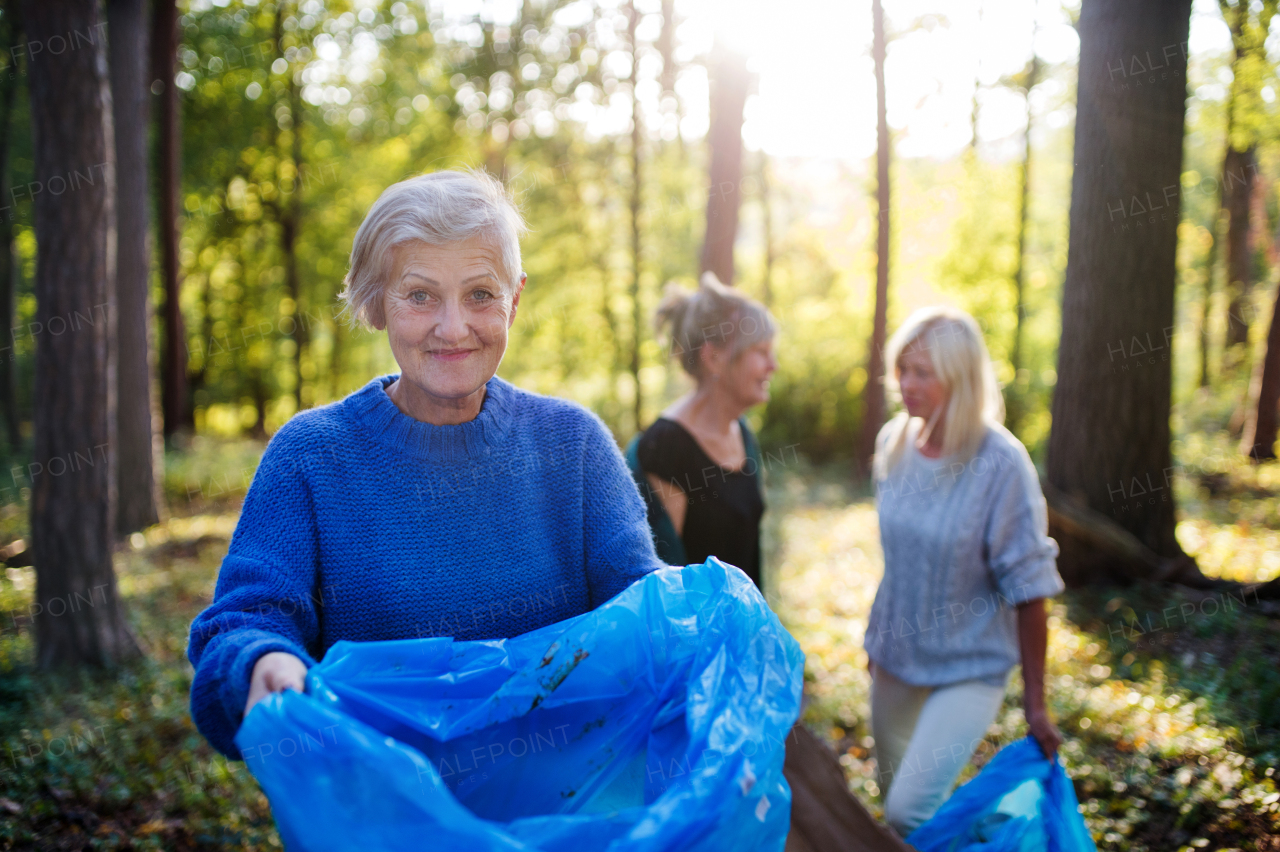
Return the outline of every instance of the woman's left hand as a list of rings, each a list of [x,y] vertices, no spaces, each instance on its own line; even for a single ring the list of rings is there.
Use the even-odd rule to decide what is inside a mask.
[[[1038,708],[1026,714],[1030,734],[1039,744],[1046,757],[1052,761],[1063,740],[1062,735],[1050,719],[1047,710],[1043,708]]]

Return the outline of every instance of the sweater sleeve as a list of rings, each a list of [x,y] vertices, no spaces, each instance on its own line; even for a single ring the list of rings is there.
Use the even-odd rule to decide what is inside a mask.
[[[1016,606],[1035,599],[1055,596],[1065,588],[1056,567],[1057,543],[1047,535],[1047,508],[1035,469],[1025,450],[1020,445],[1010,451],[996,454],[992,459],[988,475],[995,477],[993,503],[985,534],[985,542],[988,562],[1001,595]]]
[[[644,504],[613,437],[598,416],[589,413],[583,463],[583,537],[586,574],[593,608],[599,606],[645,575],[664,566],[656,554]]]
[[[316,520],[310,493],[287,436],[292,430],[286,425],[268,445],[245,499],[240,518],[218,576],[213,602],[193,621],[187,654],[195,670],[191,691],[191,713],[198,729],[218,751],[236,760],[241,756],[233,741],[240,724],[255,662],[268,652],[281,651],[296,655],[309,667],[316,663],[309,651],[319,633],[315,599],[318,553]]]

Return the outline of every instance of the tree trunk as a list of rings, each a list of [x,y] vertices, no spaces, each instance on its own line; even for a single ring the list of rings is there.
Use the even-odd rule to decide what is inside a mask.
[[[74,197],[42,193],[33,200],[38,257],[35,285],[38,327],[49,332],[36,338],[34,422],[35,445],[32,481],[31,525],[37,581],[35,626],[38,664],[45,668],[62,664],[108,665],[138,653],[117,594],[112,562],[115,498],[115,378],[111,355],[116,315],[113,304],[115,268],[115,186],[112,117],[103,28],[96,0],[52,3],[26,0],[23,15],[30,42],[47,44],[70,33],[94,34],[94,43],[58,55],[36,54],[29,63],[36,180],[48,187],[66,185]]]
[[[0,350],[0,404],[3,408],[4,427],[11,450],[18,453],[22,443],[16,395],[16,342],[11,330],[15,326],[18,268],[13,241],[13,213],[11,188],[12,114],[21,74],[15,52],[11,51],[8,64],[0,76],[0,200],[0,247],[0,328],[6,336],[5,345]],[[3,5],[3,18],[0,22],[0,35],[6,44],[19,44],[22,30],[17,22],[18,8],[17,0],[6,0]]]
[[[764,256],[762,282],[762,301],[767,308],[773,308],[773,271],[776,260],[775,236],[773,230],[773,204],[770,171],[770,159],[763,149],[760,153],[760,162],[759,173]]]
[[[158,88],[157,157],[158,185],[157,214],[157,230],[160,247],[161,275],[165,297],[163,308],[164,341],[161,372],[164,425],[164,435],[169,436],[179,430],[193,426],[188,400],[186,335],[180,303],[179,229],[180,159],[179,100],[175,83],[178,22],[176,0],[155,0],[152,40],[152,66],[153,92]]]
[[[1251,217],[1257,169],[1256,145],[1240,152],[1229,145],[1224,162],[1224,202],[1228,216],[1226,244],[1227,292],[1229,298],[1226,337],[1224,343],[1224,354],[1233,353],[1224,359],[1224,363],[1239,362],[1244,357],[1238,347],[1247,347],[1250,323],[1248,300],[1251,292],[1253,255]]]
[[[662,69],[659,81],[663,97],[674,95],[678,69],[675,59],[677,19],[674,0],[661,0],[662,24],[656,46],[662,60]]]
[[[873,325],[867,364],[867,376],[863,392],[863,414],[856,457],[862,476],[869,476],[876,437],[885,417],[884,378],[885,374],[884,351],[887,333],[887,308],[889,276],[890,210],[890,141],[887,119],[885,75],[886,38],[882,0],[873,0],[873,53],[877,98],[877,258],[875,299]]]
[[[1033,124],[1032,91],[1037,84],[1040,68],[1039,59],[1034,50],[1026,74],[1026,120],[1023,159],[1021,166],[1019,212],[1016,266],[1014,278],[1015,313],[1015,326],[1010,359],[1014,374],[1012,393],[1007,394],[1006,426],[1016,433],[1024,411],[1024,399],[1027,386],[1023,364],[1022,349],[1026,316],[1025,293],[1025,270],[1032,149],[1031,137]]]
[[[1172,378],[1169,352],[1174,319],[1175,266],[1186,88],[1186,45],[1191,0],[1083,0],[1079,24],[1081,41],[1068,262],[1063,291],[1063,322],[1047,464],[1048,480],[1059,490],[1094,511],[1109,516],[1160,558],[1183,556],[1174,534],[1175,510],[1171,488],[1170,414]],[[1058,568],[1069,585],[1113,579],[1105,562],[1099,565],[1065,547]],[[1126,76],[1134,58],[1149,54],[1167,66],[1165,83]]]
[[[640,14],[633,0],[628,6],[628,42],[631,53],[632,111],[631,151],[632,181],[630,203],[632,266],[631,299],[632,303],[632,342],[630,368],[634,385],[634,422],[636,431],[643,430],[642,407],[643,399],[640,370],[643,316],[640,294],[641,249],[640,213],[642,202],[641,146],[643,133],[641,111],[637,94],[639,63],[637,35]]]
[[[283,21],[286,13],[285,2],[277,4],[274,38],[279,58],[286,60],[285,81],[285,98],[289,117],[290,157],[293,168],[292,190],[287,199],[282,197],[285,177],[277,171],[277,186],[281,188],[274,203],[280,229],[280,248],[284,264],[286,288],[293,303],[292,327],[295,411],[304,409],[302,361],[308,338],[301,298],[301,286],[297,260],[296,243],[301,214],[302,171],[303,167],[301,141],[301,99],[293,68],[285,55]],[[275,144],[277,155],[282,160],[282,128],[276,118]],[[500,170],[495,176],[502,179]]]
[[[701,260],[701,272],[712,271],[723,284],[732,285],[734,276],[734,262],[733,251],[737,233],[741,200],[743,112],[750,82],[745,56],[732,50],[717,41],[711,61],[711,98],[708,140],[710,152],[709,183],[707,194],[706,232]]]
[[[1202,301],[1198,331],[1199,361],[1198,387],[1205,388],[1209,387],[1210,371],[1210,356],[1209,329],[1211,306],[1214,289],[1214,275],[1217,262],[1217,249],[1220,239],[1221,225],[1222,187],[1219,183],[1211,224],[1211,237],[1206,259]]]
[[[791,826],[786,845],[786,852],[906,852],[913,850],[890,829],[878,823],[849,791],[846,780],[835,754],[801,724],[796,724],[786,739],[784,774],[792,790]]]
[[[1280,310],[1280,287],[1278,287],[1263,356],[1259,362],[1259,368],[1251,385],[1251,399],[1240,447],[1240,451],[1254,461],[1271,460],[1277,458],[1274,447],[1280,427],[1280,322],[1277,315]]]
[[[159,522],[156,461],[163,462],[154,442],[149,323],[150,251],[148,236],[148,169],[146,145],[149,87],[147,68],[147,25],[145,0],[110,0],[106,3],[116,159],[117,203],[116,297],[117,311],[117,534],[126,535]]]

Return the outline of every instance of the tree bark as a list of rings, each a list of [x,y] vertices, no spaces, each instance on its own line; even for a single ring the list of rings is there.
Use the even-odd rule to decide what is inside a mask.
[[[160,245],[161,274],[165,296],[163,311],[164,340],[161,375],[165,435],[194,426],[188,401],[186,335],[180,303],[179,229],[180,155],[179,97],[175,83],[178,21],[176,0],[155,0],[152,40],[152,63],[153,91],[158,87],[157,158],[158,186],[157,213],[157,232]]]
[[[1032,91],[1037,84],[1040,68],[1039,59],[1033,48],[1033,54],[1026,72],[1026,120],[1023,158],[1021,166],[1016,268],[1014,278],[1015,314],[1015,326],[1010,359],[1014,374],[1012,391],[1006,400],[1006,426],[1012,431],[1017,432],[1024,410],[1024,397],[1027,384],[1023,378],[1023,357],[1022,352],[1025,322],[1027,312],[1025,303],[1026,255],[1027,232],[1029,216],[1029,191],[1031,174],[1033,113],[1031,97]]]
[[[35,287],[39,328],[35,357],[34,454],[31,507],[31,525],[37,580],[35,626],[38,664],[44,668],[64,664],[109,665],[138,653],[118,597],[112,563],[115,499],[115,381],[111,339],[117,322],[113,302],[115,267],[115,187],[111,93],[108,86],[104,28],[96,0],[52,3],[26,0],[22,11],[30,42],[47,44],[70,33],[93,37],[93,43],[59,53],[39,52],[29,62],[36,179],[46,187],[68,186],[67,193],[40,192],[34,201],[37,260]]]
[[[146,143],[149,95],[146,0],[111,0],[106,4],[116,160],[117,201],[116,286],[117,322],[117,534],[126,535],[159,522],[158,470],[163,458],[155,441],[151,390],[150,301],[150,249],[148,237],[148,169]]]
[[[875,71],[877,100],[877,257],[875,300],[872,333],[867,362],[867,376],[863,392],[863,413],[856,458],[862,476],[869,477],[876,436],[884,421],[885,413],[884,379],[885,375],[884,351],[887,334],[887,309],[889,278],[890,212],[890,141],[887,119],[885,75],[886,38],[882,0],[873,0],[873,58]]]
[[[1235,350],[1235,361],[1243,360],[1238,347],[1247,346],[1251,319],[1248,301],[1251,292],[1253,256],[1251,217],[1257,169],[1256,145],[1243,150],[1237,150],[1229,145],[1224,160],[1224,204],[1228,217],[1226,242],[1227,293],[1229,298],[1226,337],[1224,343],[1224,354]]]
[[[1280,320],[1280,286],[1278,286],[1264,351],[1256,377],[1251,384],[1251,400],[1239,450],[1255,462],[1276,459],[1275,444],[1280,426]]]
[[[293,352],[295,411],[304,410],[302,361],[308,338],[301,298],[301,285],[297,262],[296,243],[301,214],[302,171],[303,167],[301,139],[301,97],[292,66],[285,55],[283,22],[286,10],[284,1],[277,4],[274,35],[279,59],[284,59],[288,66],[285,72],[285,99],[289,118],[290,158],[293,168],[292,190],[287,199],[282,197],[286,179],[277,171],[277,185],[279,190],[274,206],[280,228],[279,241],[284,264],[286,288],[293,303],[293,323],[291,333],[294,348]],[[283,159],[282,147],[282,130],[276,118],[275,145],[277,156]],[[500,170],[495,176],[503,178]]]
[[[13,240],[13,206],[11,165],[13,109],[21,74],[15,53],[10,51],[8,63],[0,77],[0,200],[0,268],[0,329],[7,338],[0,350],[0,404],[3,408],[4,428],[11,450],[16,453],[21,449],[20,417],[17,409],[15,360],[16,342],[13,333],[19,275]],[[21,28],[18,22],[18,0],[6,0],[3,5],[3,19],[0,23],[0,36],[9,45],[20,43]]]
[[[1210,358],[1209,329],[1211,306],[1214,289],[1214,276],[1217,263],[1217,248],[1220,240],[1221,226],[1222,186],[1219,182],[1210,228],[1211,232],[1205,265],[1205,275],[1198,331],[1199,361],[1198,387],[1208,388],[1210,380]]]
[[[831,750],[801,724],[796,724],[786,739],[784,774],[792,790],[791,826],[786,845],[786,852],[906,852],[913,849],[888,828],[878,823],[849,791],[843,771]]]
[[[750,83],[745,56],[717,42],[713,50],[711,66],[711,89],[710,126],[708,134],[710,157],[705,239],[701,260],[701,272],[712,271],[723,284],[732,285],[734,277],[734,260],[733,251],[737,233],[741,200],[743,113]]]
[[[1059,490],[1088,508],[1111,518],[1159,557],[1176,558],[1184,555],[1174,534],[1175,510],[1171,488],[1170,414],[1172,379],[1169,351],[1174,321],[1175,268],[1185,101],[1190,0],[1083,0],[1079,25],[1081,41],[1068,263],[1063,290],[1063,322],[1047,464],[1048,480]],[[1063,552],[1058,568],[1069,585],[1111,579],[1107,565]],[[1168,67],[1166,82],[1149,83],[1145,76],[1129,77],[1135,57],[1145,58],[1149,53]]]

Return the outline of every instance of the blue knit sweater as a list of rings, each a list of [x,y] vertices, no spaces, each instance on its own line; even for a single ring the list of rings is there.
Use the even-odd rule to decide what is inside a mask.
[[[195,669],[190,705],[197,727],[220,752],[238,759],[234,743],[255,662],[268,651],[289,651],[311,666],[338,640],[366,641],[438,636],[467,640],[511,637],[592,610],[659,566],[642,501],[611,435],[599,417],[578,404],[525,391],[495,376],[489,382],[480,413],[470,422],[438,427],[402,414],[384,390],[396,376],[384,376],[341,401],[294,416],[270,441],[255,475],[217,581],[213,603],[192,623],[188,655]]]

